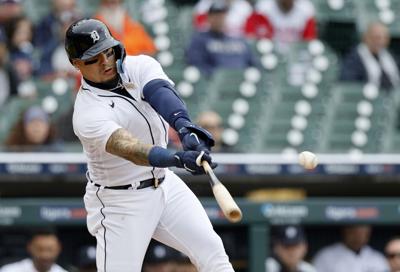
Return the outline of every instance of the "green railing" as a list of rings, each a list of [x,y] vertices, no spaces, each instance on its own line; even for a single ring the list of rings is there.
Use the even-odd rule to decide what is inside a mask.
[[[338,198],[310,198],[305,201],[287,202],[271,202],[255,203],[242,199],[238,199],[238,203],[243,212],[243,220],[236,225],[248,226],[248,232],[241,235],[248,235],[249,247],[248,258],[249,272],[259,272],[264,265],[265,258],[269,253],[267,249],[270,227],[272,225],[292,223],[330,225],[361,223],[385,225],[391,225],[400,224],[400,200],[395,198],[364,198],[360,199]],[[25,226],[49,224],[56,225],[85,225],[85,214],[82,200],[78,198],[50,199],[0,199],[0,226]],[[213,199],[201,199],[207,213],[215,226],[235,226],[222,217],[222,213]]]

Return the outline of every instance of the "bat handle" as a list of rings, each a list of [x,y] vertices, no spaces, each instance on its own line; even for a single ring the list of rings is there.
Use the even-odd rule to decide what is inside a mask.
[[[212,170],[208,162],[206,161],[202,161],[202,166],[207,174],[211,172]]]

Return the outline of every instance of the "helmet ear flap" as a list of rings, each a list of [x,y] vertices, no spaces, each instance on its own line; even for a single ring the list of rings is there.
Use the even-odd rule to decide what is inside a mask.
[[[119,43],[119,45],[115,46],[114,49],[115,54],[116,58],[116,60],[121,60],[119,61],[123,62],[125,57],[126,57],[126,51],[123,45],[121,44],[123,43]]]
[[[120,43],[116,46],[114,48],[113,46],[116,59],[116,64],[118,73],[123,73],[122,63],[124,60],[126,56],[126,51],[122,43]]]

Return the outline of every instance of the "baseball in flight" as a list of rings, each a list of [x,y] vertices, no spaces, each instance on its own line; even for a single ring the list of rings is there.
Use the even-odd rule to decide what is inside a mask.
[[[313,153],[309,151],[304,151],[299,154],[299,164],[303,166],[305,169],[310,170],[314,169],[318,164],[318,160],[317,156]]]

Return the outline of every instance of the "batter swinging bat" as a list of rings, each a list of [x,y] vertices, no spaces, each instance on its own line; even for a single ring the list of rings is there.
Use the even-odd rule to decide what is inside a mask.
[[[225,186],[221,183],[214,173],[207,161],[202,161],[202,165],[205,171],[209,176],[209,181],[213,191],[214,196],[216,200],[224,214],[227,219],[232,222],[239,222],[242,218],[242,213],[240,209]]]

